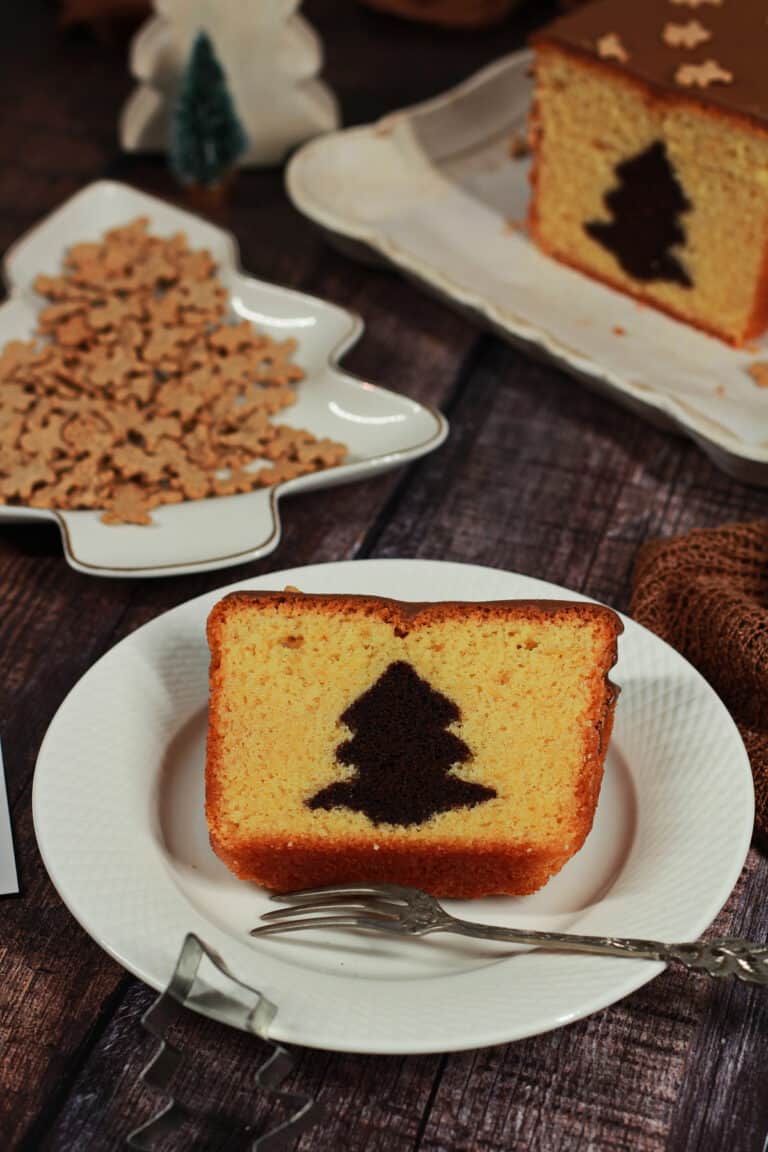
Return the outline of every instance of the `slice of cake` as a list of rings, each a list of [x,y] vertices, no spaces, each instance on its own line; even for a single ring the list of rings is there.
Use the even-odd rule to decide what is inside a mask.
[[[530,893],[540,887],[580,848],[592,825],[617,693],[607,676],[615,661],[620,619],[609,609],[589,604],[541,601],[413,604],[371,597],[242,592],[227,596],[213,609],[207,625],[211,652],[209,729],[206,774],[206,812],[213,849],[236,875],[279,891],[357,880],[399,882],[445,896]]]
[[[765,6],[752,0],[598,0],[567,14],[535,37],[535,96],[530,127],[534,156],[530,231],[537,244],[551,255],[737,345],[761,332],[768,324],[768,29]]]

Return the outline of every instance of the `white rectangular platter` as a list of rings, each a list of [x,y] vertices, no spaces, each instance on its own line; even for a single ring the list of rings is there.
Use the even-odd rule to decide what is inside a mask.
[[[745,482],[768,486],[768,388],[759,388],[746,371],[754,361],[768,360],[768,339],[748,349],[735,349],[554,261],[535,248],[524,228],[529,196],[529,161],[510,157],[510,139],[525,132],[531,96],[530,54],[522,52],[500,60],[455,89],[427,103],[389,115],[379,123],[329,134],[303,147],[292,159],[286,175],[288,192],[299,209],[353,252],[374,252],[451,303],[470,312],[505,337],[551,357],[582,380],[661,425],[689,435],[720,469]]]

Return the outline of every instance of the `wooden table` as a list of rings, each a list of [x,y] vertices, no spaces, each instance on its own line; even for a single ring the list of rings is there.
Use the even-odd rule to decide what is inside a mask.
[[[727,479],[692,444],[657,430],[553,368],[529,359],[389,272],[360,267],[332,251],[285,199],[279,171],[243,175],[224,221],[239,239],[245,268],[259,276],[315,293],[362,313],[367,332],[346,359],[351,371],[444,409],[453,431],[442,450],[409,468],[364,484],[285,501],[285,539],[266,561],[208,575],[141,581],[96,580],[68,569],[54,527],[24,526],[0,529],[0,721],[20,864],[22,895],[0,905],[0,1146],[32,1152],[117,1149],[133,1120],[147,1117],[158,1099],[134,1082],[152,1046],[138,1024],[154,993],[121,970],[78,926],[57,897],[36,850],[30,802],[34,761],[46,727],[67,692],[98,657],[123,636],[175,604],[233,580],[304,563],[359,557],[423,557],[486,564],[546,578],[626,609],[637,547],[648,538],[767,514],[767,494]],[[295,1148],[377,1152],[594,1152],[598,1150],[759,1152],[768,1126],[768,1000],[764,991],[668,972],[619,1004],[568,1028],[508,1046],[451,1055],[375,1059],[300,1049],[290,1085],[322,1098],[327,1116]],[[102,44],[83,33],[57,33],[53,7],[37,0],[5,9],[0,61],[3,118],[0,124],[0,248],[86,182],[109,175],[173,199],[178,194],[162,162],[121,156],[114,136],[118,109],[129,89],[124,38]],[[496,31],[470,36],[427,31],[330,0],[313,0],[304,8],[327,42],[327,76],[341,98],[346,123],[366,120],[442,89],[523,40],[532,25],[552,10],[544,3]],[[251,1120],[261,1115],[252,1083],[259,1042],[197,1018],[188,1023],[183,1040],[198,1043],[203,1057],[177,1080],[177,1094]],[[717,924],[717,932],[767,938],[768,863],[755,852]]]

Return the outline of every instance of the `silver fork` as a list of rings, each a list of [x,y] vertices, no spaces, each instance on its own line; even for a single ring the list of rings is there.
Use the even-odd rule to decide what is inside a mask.
[[[338,928],[359,929],[410,936],[422,936],[436,932],[449,932],[464,936],[560,950],[679,963],[689,969],[701,970],[714,977],[734,976],[742,981],[768,985],[768,946],[737,938],[723,938],[694,942],[672,943],[616,937],[598,937],[486,925],[464,920],[450,915],[435,898],[417,889],[389,884],[351,883],[279,895],[271,898],[290,906],[261,915],[264,924],[251,930],[250,935],[258,936],[318,928]]]

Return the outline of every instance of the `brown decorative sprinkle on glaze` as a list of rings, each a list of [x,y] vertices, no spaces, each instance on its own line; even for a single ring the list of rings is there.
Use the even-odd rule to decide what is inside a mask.
[[[670,47],[692,49],[711,39],[712,33],[697,20],[693,19],[684,24],[666,23],[662,33],[662,40]]]
[[[600,64],[596,44],[603,34],[611,30],[619,35],[630,55],[630,61],[624,64],[602,61],[605,68],[626,70],[637,83],[649,89],[649,99],[694,99],[699,105],[718,109],[768,132],[768,89],[765,72],[768,8],[754,0],[730,0],[721,6],[706,6],[692,12],[688,7],[676,7],[666,0],[601,0],[580,5],[534,34],[533,43],[537,50],[551,48]],[[732,82],[693,88],[680,87],[674,77],[678,65],[688,62],[699,63],[711,56],[733,74]],[[712,33],[711,39],[694,50],[672,49],[662,39],[662,31],[667,23],[685,24],[694,16]]]
[[[715,7],[718,7],[722,5],[723,0],[669,0],[674,5],[692,8],[696,8],[708,4]]]
[[[614,59],[622,63],[626,63],[630,57],[619,36],[613,32],[600,37],[597,42],[596,47],[598,55],[602,58],[607,59]]]
[[[277,411],[296,402],[292,385],[304,376],[293,360],[295,341],[276,342],[244,321],[233,325],[226,316],[227,296],[209,252],[190,250],[183,233],[166,239],[149,235],[145,218],[107,232],[100,242],[76,244],[68,250],[62,275],[37,277],[34,288],[53,302],[40,313],[38,333],[46,342],[9,341],[0,352],[0,502],[58,509],[100,509],[104,524],[151,524],[151,509],[159,505],[247,491],[342,463],[345,446],[270,420]]]
[[[723,68],[713,59],[700,64],[689,64],[680,66],[675,73],[675,82],[684,87],[696,86],[706,88],[711,84],[718,83],[730,84],[733,80],[733,74]]]
[[[764,388],[768,388],[768,361],[757,361],[747,368],[748,373],[753,380],[757,387]]]

